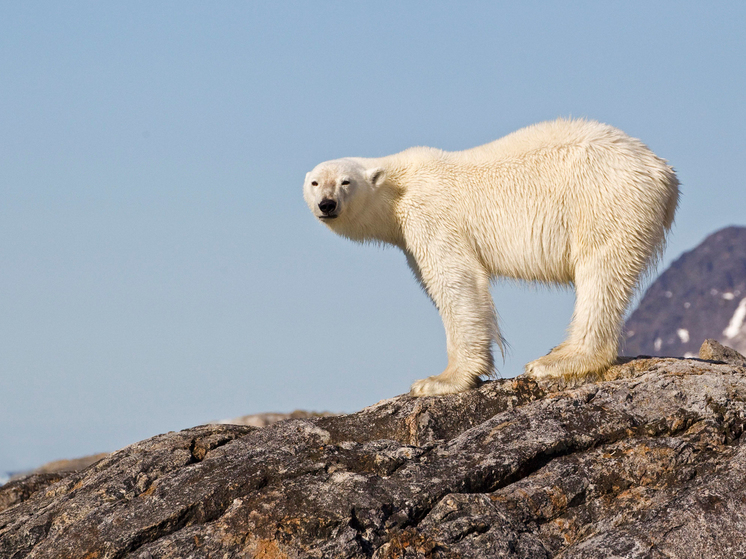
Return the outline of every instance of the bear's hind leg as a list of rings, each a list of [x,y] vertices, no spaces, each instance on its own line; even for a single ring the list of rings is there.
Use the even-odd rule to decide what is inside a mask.
[[[616,360],[619,335],[624,312],[627,307],[637,281],[639,266],[619,264],[618,259],[605,258],[606,254],[600,254],[593,261],[587,262],[577,268],[575,276],[576,302],[568,338],[547,355],[527,364],[526,373],[535,377],[572,377],[580,379],[601,375]]]

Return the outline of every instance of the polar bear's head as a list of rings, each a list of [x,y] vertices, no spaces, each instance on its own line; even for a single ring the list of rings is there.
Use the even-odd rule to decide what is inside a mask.
[[[307,174],[304,185],[304,197],[309,207],[316,217],[333,229],[346,234],[362,216],[367,208],[371,206],[375,192],[384,181],[385,173],[382,168],[366,166],[364,159],[346,158],[323,162]]]

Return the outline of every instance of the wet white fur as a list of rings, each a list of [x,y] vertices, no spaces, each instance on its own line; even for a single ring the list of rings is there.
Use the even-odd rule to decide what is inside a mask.
[[[639,141],[608,125],[592,121],[562,119],[526,127],[492,143],[456,153],[418,146],[383,158],[346,158],[321,163],[306,176],[303,196],[316,217],[322,216],[318,204],[324,197],[337,201],[338,218],[323,220],[331,230],[352,240],[390,243],[402,249],[412,270],[440,312],[446,330],[448,365],[443,373],[415,382],[410,393],[417,396],[460,392],[479,384],[479,376],[493,373],[492,342],[503,345],[489,289],[490,278],[497,276],[555,284],[574,284],[576,291],[576,304],[567,339],[548,354],[526,365],[526,372],[535,376],[586,376],[601,373],[615,360],[622,318],[639,278],[663,250],[666,234],[672,224],[679,194],[678,181],[672,169]]]

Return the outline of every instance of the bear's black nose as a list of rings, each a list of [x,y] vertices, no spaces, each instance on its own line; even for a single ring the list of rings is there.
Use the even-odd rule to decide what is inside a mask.
[[[323,214],[328,215],[332,213],[336,209],[337,205],[336,201],[326,198],[318,204],[319,209]]]

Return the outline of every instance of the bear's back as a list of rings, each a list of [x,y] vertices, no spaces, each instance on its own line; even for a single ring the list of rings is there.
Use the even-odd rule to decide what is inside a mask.
[[[538,123],[518,130],[487,144],[459,152],[453,152],[461,158],[476,160],[485,158],[493,160],[497,159],[521,157],[541,150],[598,145],[638,144],[644,148],[640,142],[630,137],[620,130],[609,125],[592,120],[578,119],[560,119]]]

